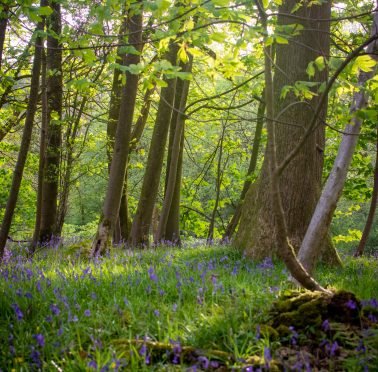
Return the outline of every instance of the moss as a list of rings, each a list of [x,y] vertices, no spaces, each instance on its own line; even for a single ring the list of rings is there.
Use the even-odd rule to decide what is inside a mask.
[[[265,338],[267,338],[271,341],[275,341],[279,339],[279,333],[272,327],[268,325],[264,324],[262,325],[260,325],[260,331],[261,335]]]

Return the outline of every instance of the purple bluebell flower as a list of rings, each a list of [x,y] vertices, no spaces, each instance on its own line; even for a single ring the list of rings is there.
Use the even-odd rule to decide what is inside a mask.
[[[327,319],[325,320],[324,320],[321,326],[321,328],[324,329],[322,330],[326,332],[330,331],[331,327],[330,326],[329,320]]]
[[[50,309],[53,314],[53,315],[58,316],[60,314],[60,310],[56,304],[51,304],[50,307]]]
[[[41,334],[35,334],[34,336],[33,334],[33,339],[34,337],[39,347],[40,346],[42,349],[45,345],[45,340],[43,335]]]
[[[84,315],[87,317],[89,317],[91,314],[90,310],[88,309],[87,308],[84,312]]]
[[[264,357],[266,369],[267,367],[269,370],[270,363],[272,359],[271,352],[269,347],[265,347],[264,350]]]
[[[39,351],[38,351],[33,348],[32,347],[31,355],[30,353],[31,364],[37,367],[37,368],[41,368],[42,366],[41,356]]]
[[[207,368],[208,370],[210,363],[208,359],[204,356],[201,356],[197,358],[197,360],[201,368],[206,370]]]
[[[86,365],[90,368],[98,370],[97,369],[97,365],[96,361],[92,360]]]
[[[354,310],[358,307],[357,306],[356,302],[350,299],[346,304],[346,305],[350,310]]]
[[[157,282],[158,280],[158,278],[153,267],[151,266],[148,270],[149,277],[151,281]]]
[[[12,303],[12,307],[16,315],[16,317],[18,321],[22,320],[24,316],[23,313],[19,307],[15,302],[13,305]]]
[[[155,309],[154,311],[154,315],[157,317],[161,316],[160,315],[160,314],[159,310]]]

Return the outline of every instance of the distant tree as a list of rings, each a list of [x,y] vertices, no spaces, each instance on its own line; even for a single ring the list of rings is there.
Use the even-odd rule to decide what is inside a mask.
[[[5,246],[11,225],[18,197],[26,161],[31,141],[34,119],[37,109],[40,74],[42,62],[42,53],[43,39],[40,35],[44,28],[44,17],[39,23],[38,23],[35,34],[36,35],[34,57],[32,69],[31,85],[29,95],[26,118],[19,152],[13,175],[11,187],[0,231],[0,263],[2,260]],[[41,6],[46,6],[45,0],[41,0]]]

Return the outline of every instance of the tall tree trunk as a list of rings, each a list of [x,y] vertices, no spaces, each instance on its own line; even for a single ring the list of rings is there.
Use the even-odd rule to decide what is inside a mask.
[[[327,1],[319,5],[308,6],[304,4],[292,14],[301,18],[294,21],[302,24],[305,29],[290,37],[287,45],[276,44],[276,52],[275,71],[273,84],[274,88],[274,110],[276,114],[274,126],[276,137],[277,159],[284,159],[302,136],[314,115],[314,109],[317,105],[319,98],[315,96],[309,101],[301,101],[292,93],[288,93],[284,99],[281,98],[281,90],[287,85],[292,86],[297,81],[308,81],[306,70],[309,63],[318,57],[329,55],[329,33],[330,25],[328,21],[311,21],[311,19],[330,19],[331,2]],[[324,131],[323,121],[326,115],[327,108],[324,104],[318,118],[319,126],[307,140],[297,156],[290,163],[282,174],[279,187],[290,241],[297,252],[303,238],[320,194],[323,163]],[[251,187],[246,195],[238,232],[235,238],[235,245],[244,250],[248,256],[258,259],[278,253],[278,249],[276,233],[277,223],[274,216],[271,212],[272,208],[269,184],[269,155],[266,151],[260,176],[255,187]],[[293,7],[299,3],[295,0],[287,0],[279,7],[278,24],[283,25],[292,24],[294,19],[284,14],[291,14]],[[320,84],[327,81],[328,73],[326,69],[315,75],[314,80]],[[304,47],[311,45],[311,49]]]
[[[0,71],[1,73],[2,65],[2,60],[4,45],[6,33],[6,30],[8,22],[9,12],[8,5],[4,4],[3,6],[2,4],[2,10],[0,10]]]
[[[40,243],[45,243],[49,242],[55,233],[59,182],[59,173],[61,153],[61,131],[62,109],[63,84],[62,81],[62,52],[59,38],[61,34],[61,15],[60,4],[52,0],[49,5],[53,11],[47,20],[49,28],[51,31],[47,38],[47,56],[46,60],[47,66],[47,99],[48,103],[47,112],[48,123],[47,134],[44,179],[42,190],[41,222],[39,239]]]
[[[39,238],[40,232],[42,205],[43,188],[44,172],[44,167],[46,151],[46,147],[47,119],[47,74],[46,55],[45,50],[46,49],[42,48],[42,62],[41,85],[41,104],[42,108],[41,119],[40,140],[39,155],[38,182],[37,187],[37,194],[36,211],[34,231],[31,245],[29,250],[31,254],[33,254],[38,245]]]
[[[374,172],[374,179],[372,195],[368,216],[362,235],[361,239],[354,255],[356,257],[362,256],[364,252],[365,248],[373,223],[376,209],[378,200],[378,125],[377,130],[376,136],[377,135],[375,167]]]
[[[171,133],[174,133],[170,137],[169,155],[167,161],[167,173],[165,189],[165,195],[159,222],[158,230],[156,239],[158,242],[166,240],[169,240],[166,235],[168,221],[174,199],[175,199],[176,204],[179,200],[175,194],[178,190],[177,187],[181,182],[181,164],[179,164],[180,160],[182,161],[182,151],[185,121],[185,110],[189,89],[189,80],[177,81],[176,83],[176,99],[178,95],[180,100],[177,106],[176,100],[174,106],[176,110],[172,113],[171,124]],[[191,55],[188,62],[183,69],[186,72],[191,72],[193,59]],[[179,230],[176,236],[171,241],[176,244],[179,240]],[[179,177],[179,182],[176,181]]]
[[[149,245],[149,235],[153,210],[158,191],[163,164],[165,149],[174,100],[176,79],[165,79],[167,86],[162,88],[160,100],[150,146],[146,168],[140,197],[136,214],[133,221],[129,242],[133,246],[140,246]],[[177,46],[172,44],[167,54],[166,58],[172,65],[176,65],[177,55]]]
[[[0,263],[3,258],[4,250],[11,225],[17,201],[23,175],[23,173],[29,149],[34,121],[35,114],[37,110],[39,83],[42,60],[42,53],[43,41],[40,35],[35,40],[35,46],[34,59],[32,69],[31,85],[24,128],[19,152],[13,175],[11,188],[7,202],[6,208],[1,227],[0,234]],[[36,33],[43,31],[44,27],[44,20],[38,23]],[[44,6],[44,0],[41,1],[41,6]]]
[[[298,254],[298,258],[308,271],[312,272],[314,268],[320,252],[321,245],[328,231],[335,210],[343,189],[347,175],[348,170],[358,139],[362,124],[362,120],[355,112],[366,107],[368,100],[368,96],[364,88],[365,83],[375,75],[375,70],[368,72],[360,71],[358,83],[360,89],[354,95],[350,111],[352,115],[351,121],[347,126],[342,137],[342,140],[334,164],[323,190],[315,210]],[[368,46],[367,53],[377,61],[378,41],[376,40]],[[378,36],[378,14],[374,12],[374,19],[372,31],[372,36]]]
[[[138,86],[138,75],[131,74],[130,72],[126,72],[126,84],[123,86],[122,91],[119,117],[116,132],[114,150],[111,165],[108,185],[101,218],[95,238],[92,247],[92,256],[102,255],[107,251],[110,239],[114,228],[118,218],[123,189],[129,150],[129,144],[131,136],[131,130]],[[142,30],[143,24],[142,5],[142,1],[138,1],[130,11],[128,20],[129,42],[136,50],[140,52],[142,48]],[[140,60],[140,53],[136,54],[127,54],[125,57],[124,65],[129,66],[133,64],[138,64]]]
[[[154,90],[155,89],[148,89],[145,94],[142,108],[131,135],[131,140],[129,146],[130,146],[129,153],[131,153],[135,150],[144,130],[148,117],[151,104],[151,96]],[[131,223],[128,208],[128,198],[127,189],[128,175],[128,171],[126,170],[124,185],[121,202],[119,214],[119,241],[124,242],[128,242],[131,227]]]
[[[250,176],[255,172],[256,168],[257,162],[260,146],[262,130],[264,122],[265,101],[261,100],[259,103],[257,113],[257,119],[254,138],[253,143],[252,151],[246,179],[244,182],[243,188],[237,206],[233,215],[230,221],[227,226],[224,234],[221,241],[227,242],[231,239],[236,229],[240,219],[242,207],[246,194],[249,189],[251,184]],[[263,92],[262,97],[265,93]]]
[[[272,73],[272,59],[271,46],[264,46],[265,88],[265,96],[267,115],[266,124],[267,122],[268,140],[266,153],[268,157],[268,167],[269,185],[272,210],[276,224],[276,237],[279,247],[278,254],[284,262],[292,276],[305,288],[313,291],[315,290],[329,293],[313,279],[304,268],[297,259],[293,248],[288,237],[288,232],[285,215],[283,207],[280,185],[280,174],[277,166],[276,137],[274,121],[275,117],[275,107],[273,82]],[[255,1],[259,9],[263,29],[267,35],[268,33],[266,13],[264,11],[258,0]]]

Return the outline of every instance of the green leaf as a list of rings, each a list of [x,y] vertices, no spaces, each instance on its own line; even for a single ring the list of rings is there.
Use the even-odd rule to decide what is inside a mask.
[[[306,72],[310,78],[314,77],[315,73],[315,71],[314,62],[311,61],[308,65],[306,71]]]
[[[182,44],[178,52],[178,57],[183,63],[187,63],[189,60],[189,58],[187,54],[185,49],[185,45],[183,44]]]
[[[52,14],[53,10],[48,6],[43,6],[38,9],[38,14],[41,16],[50,16],[48,15]]]
[[[264,9],[267,9],[269,4],[269,0],[262,0],[263,5]]]
[[[279,44],[286,44],[290,43],[287,41],[289,40],[281,36],[277,35],[276,37],[275,35],[275,39],[278,45]]]
[[[211,39],[217,42],[222,42],[226,39],[227,35],[225,33],[219,32],[215,32],[210,35],[210,37]]]
[[[316,66],[319,71],[323,71],[326,65],[325,62],[325,58],[322,56],[320,56],[316,58],[314,62]]]
[[[352,70],[355,71],[355,67],[357,70],[357,68],[361,70],[361,71],[368,72],[372,71],[375,66],[377,62],[371,57],[368,55],[365,55],[357,57],[353,66]]]

